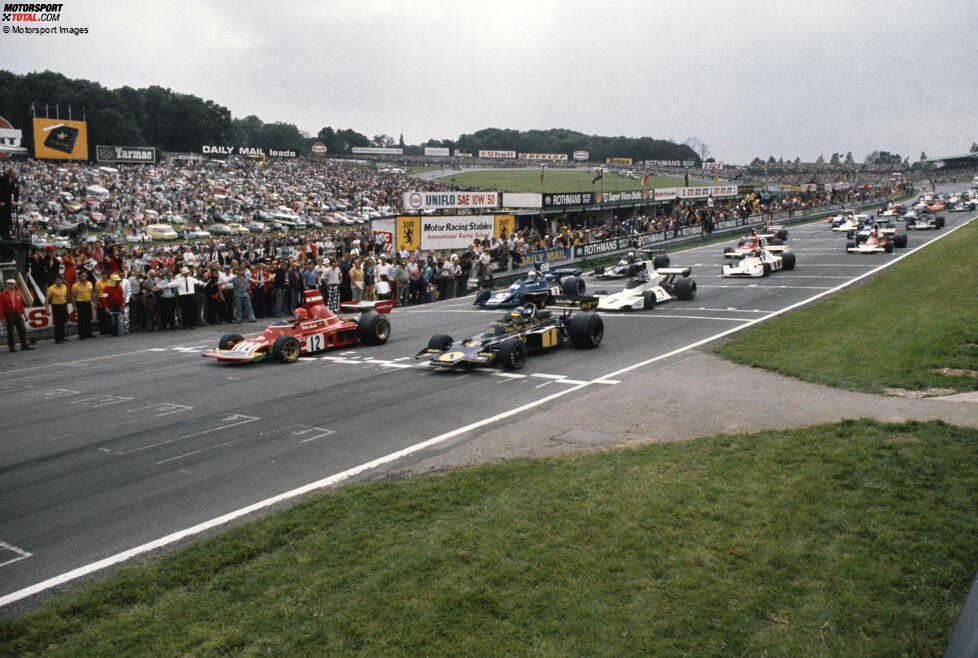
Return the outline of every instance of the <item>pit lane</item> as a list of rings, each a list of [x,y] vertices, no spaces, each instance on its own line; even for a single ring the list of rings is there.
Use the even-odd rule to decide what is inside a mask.
[[[946,213],[948,229],[911,233],[909,247],[890,254],[845,254],[845,234],[832,233],[825,221],[790,228],[789,245],[797,254],[797,269],[761,279],[722,279],[722,244],[695,248],[671,255],[673,266],[692,266],[699,293],[693,302],[670,302],[649,312],[604,313],[606,337],[598,351],[567,348],[531,357],[523,371],[514,374],[485,369],[462,373],[438,371],[412,359],[434,332],[460,338],[480,332],[494,312],[474,309],[471,297],[394,311],[392,338],[386,345],[328,352],[288,366],[272,363],[232,367],[201,358],[199,354],[230,328],[216,327],[54,345],[46,343],[33,353],[12,355],[0,361],[0,408],[6,420],[0,450],[0,605],[26,598],[33,586],[92,564],[247,507],[342,473],[360,478],[384,476],[384,465],[357,473],[359,467],[437,437],[454,436],[478,442],[478,429],[570,399],[587,406],[590,389],[614,386],[634,366],[748,324],[836,288],[898,258],[970,219],[974,213]],[[620,290],[624,282],[587,280],[589,289]],[[401,461],[417,458],[421,451],[400,456]]]

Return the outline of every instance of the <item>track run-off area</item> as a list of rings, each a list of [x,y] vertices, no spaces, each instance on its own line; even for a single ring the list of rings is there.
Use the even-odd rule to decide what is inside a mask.
[[[140,555],[172,545],[340,482],[383,476],[386,470],[422,458],[450,440],[478,441],[479,430],[571,400],[586,408],[592,392],[618,386],[635,372],[837,292],[910,255],[975,218],[973,213],[945,213],[947,228],[909,233],[909,246],[889,254],[846,254],[844,234],[833,233],[825,220],[789,227],[788,246],[797,254],[796,268],[759,279],[722,279],[722,248],[736,240],[670,253],[672,266],[690,266],[699,291],[693,301],[671,301],[650,311],[604,314],[605,338],[598,350],[561,349],[531,357],[522,371],[479,370],[446,373],[413,359],[434,333],[463,338],[481,332],[496,313],[472,306],[473,296],[392,311],[392,338],[384,345],[321,353],[289,365],[268,362],[234,367],[199,357],[230,329],[218,326],[55,345],[45,340],[34,352],[9,354],[0,363],[0,412],[5,420],[0,445],[0,608]],[[588,291],[621,289],[625,281],[598,281],[585,276]],[[554,436],[569,428],[553,427]]]

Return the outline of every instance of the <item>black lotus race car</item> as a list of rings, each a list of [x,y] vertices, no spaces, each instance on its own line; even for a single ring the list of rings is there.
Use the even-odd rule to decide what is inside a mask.
[[[582,349],[597,348],[603,337],[603,320],[597,313],[587,312],[596,308],[598,301],[596,297],[552,298],[547,293],[525,294],[525,299],[533,298],[544,307],[530,301],[497,317],[484,332],[465,340],[455,341],[448,335],[431,336],[427,348],[416,354],[416,359],[425,360],[436,367],[467,369],[475,367],[498,365],[507,370],[522,369],[530,351],[539,352],[568,343]],[[575,313],[576,308],[584,312]]]

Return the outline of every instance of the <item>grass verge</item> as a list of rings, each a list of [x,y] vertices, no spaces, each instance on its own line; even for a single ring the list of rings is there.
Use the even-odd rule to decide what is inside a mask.
[[[541,192],[541,186],[545,192],[615,191],[673,187],[683,186],[684,180],[680,177],[667,177],[651,176],[646,186],[641,186],[641,180],[636,180],[609,172],[605,173],[602,181],[592,183],[595,173],[580,170],[546,169],[542,185],[538,169],[495,169],[451,174],[437,179],[443,183],[488,189],[496,189],[515,192]],[[690,184],[703,185],[712,183],[690,180]]]
[[[978,390],[978,272],[975,266],[975,246],[978,242],[978,221],[974,221],[954,233],[881,272],[872,281],[756,327],[715,348],[715,352],[735,362],[764,368],[797,378],[846,389],[879,393],[890,387],[924,392],[929,389]]]
[[[340,655],[847,655],[939,655],[945,647],[971,581],[978,539],[974,502],[978,489],[978,431],[938,423],[883,424],[872,421],[850,421],[795,430],[726,436],[548,460],[517,461],[398,482],[347,487],[157,560],[126,568],[101,581],[59,596],[28,615],[0,623],[0,651],[5,655]]]

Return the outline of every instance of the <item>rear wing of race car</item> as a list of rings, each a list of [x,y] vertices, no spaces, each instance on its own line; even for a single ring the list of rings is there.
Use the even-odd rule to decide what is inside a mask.
[[[346,313],[364,313],[372,310],[383,314],[390,313],[396,302],[392,299],[387,300],[367,301],[363,300],[355,302],[344,302],[340,304],[340,311]]]
[[[680,275],[683,277],[688,277],[691,273],[691,267],[663,267],[655,270],[655,273],[663,275]]]
[[[576,309],[587,311],[593,310],[597,308],[599,300],[596,296],[587,296],[573,297],[557,296],[552,298],[544,305],[548,308],[557,308],[569,310]]]
[[[764,247],[768,252],[773,253],[782,253],[788,249],[787,245],[778,245],[766,244]]]

